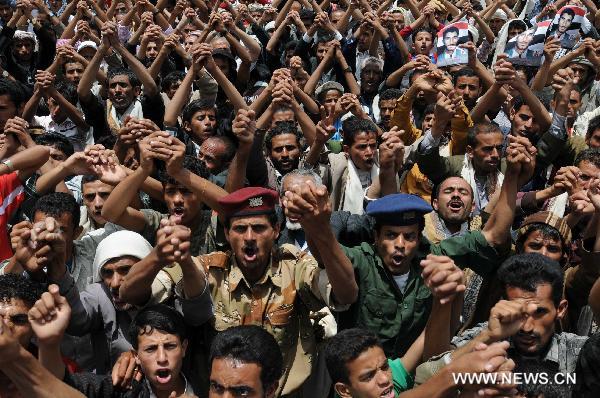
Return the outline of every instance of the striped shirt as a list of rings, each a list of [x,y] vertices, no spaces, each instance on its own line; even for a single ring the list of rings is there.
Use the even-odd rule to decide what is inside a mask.
[[[8,222],[11,217],[18,208],[25,198],[24,189],[23,185],[16,172],[11,173],[0,176],[0,261],[12,257],[12,252],[8,237]]]

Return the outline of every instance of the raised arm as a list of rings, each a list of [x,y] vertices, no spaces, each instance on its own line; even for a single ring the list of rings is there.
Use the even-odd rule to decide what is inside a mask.
[[[235,155],[230,165],[226,183],[225,190],[230,193],[243,188],[247,170],[247,166],[251,153],[255,138],[256,128],[256,121],[255,112],[251,110],[239,109],[232,124],[232,130],[238,141],[238,147]]]
[[[102,42],[91,61],[86,68],[79,82],[77,89],[78,96],[81,102],[89,103],[93,95],[91,91],[93,85],[96,80],[97,74],[100,68],[100,65],[110,46],[109,40],[105,32],[108,32],[103,29]]]
[[[12,173],[14,171],[16,171],[21,181],[24,182],[38,169],[46,163],[50,154],[50,149],[45,146],[32,145],[32,146],[25,149],[11,156],[0,164],[0,175]],[[13,131],[24,129],[22,125],[26,121],[22,120],[10,119],[5,127],[5,134],[14,134]]]
[[[185,145],[181,141],[174,137],[170,137],[167,132],[158,132],[159,135],[149,141],[150,149],[156,158],[165,162],[167,173],[177,181],[191,190],[208,206],[218,213],[222,213],[222,207],[217,201],[228,194],[225,190],[205,179],[182,167],[185,156]]]
[[[350,261],[343,251],[330,226],[331,206],[327,190],[324,186],[317,187],[310,181],[301,187],[295,187],[294,192],[289,191],[285,193],[284,204],[286,215],[299,219],[305,233],[310,248],[319,254],[319,261],[324,267],[337,302],[342,305],[355,303],[358,296],[358,286],[355,279],[353,267]]]
[[[507,149],[507,167],[498,202],[493,213],[484,228],[482,232],[488,243],[492,246],[497,248],[502,246],[508,242],[510,237],[510,230],[514,219],[516,203],[516,196],[519,188],[529,181],[533,175],[535,167],[535,159],[537,151],[526,138],[509,136],[510,143]]]
[[[146,224],[144,216],[140,211],[129,207],[129,205],[138,193],[138,192],[146,178],[151,174],[154,167],[154,159],[150,147],[150,142],[154,140],[163,140],[169,133],[159,132],[155,132],[139,142],[140,154],[140,166],[131,174],[115,187],[107,199],[102,210],[102,217],[109,221],[122,226],[133,231],[141,232]]]
[[[152,296],[152,283],[162,268],[176,262],[180,264],[183,275],[183,290],[185,298],[192,299],[201,295],[206,289],[206,277],[205,270],[194,262],[189,252],[190,229],[186,227],[174,224],[167,220],[162,220],[160,228],[157,232],[157,245],[148,256],[133,265],[121,284],[119,295],[124,301],[137,305],[145,305]]]
[[[71,316],[71,309],[65,297],[61,296],[57,285],[53,284],[49,286],[48,291],[43,293],[41,297],[28,312],[28,317],[38,342],[38,358],[41,364],[60,380],[64,378],[65,370],[65,366],[62,360],[60,345]]]
[[[201,44],[198,49],[197,57],[205,57],[205,68],[213,77],[217,82],[235,109],[248,109],[248,107],[233,83],[232,83],[215,63],[212,54],[211,46],[207,44]]]
[[[116,33],[116,25],[110,21],[104,24],[110,26],[111,32],[109,36],[110,43],[112,47],[129,66],[133,73],[137,76],[144,88],[144,95],[151,96],[155,96],[159,94],[159,91],[154,80],[140,61],[123,46],[119,40]]]
[[[512,82],[511,86],[517,90],[521,95],[524,101],[529,107],[532,113],[539,125],[541,131],[547,131],[552,122],[552,117],[538,98],[530,88],[525,80],[523,80],[517,76]]]

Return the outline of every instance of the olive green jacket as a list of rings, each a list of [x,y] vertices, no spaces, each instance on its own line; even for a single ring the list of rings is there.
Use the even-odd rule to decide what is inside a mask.
[[[435,245],[430,244],[424,237],[420,243],[418,252],[412,262],[409,276],[404,294],[400,291],[391,274],[385,267],[375,248],[367,243],[351,248],[342,247],[353,265],[356,279],[359,289],[358,300],[346,311],[340,314],[339,329],[354,327],[364,328],[376,332],[382,341],[386,355],[392,358],[401,357],[420,334],[425,326],[431,310],[432,296],[421,275],[420,261],[430,253],[450,256],[460,268],[470,268],[481,275],[488,275],[500,265],[503,258],[486,240],[480,231],[470,231],[465,236],[449,238]]]

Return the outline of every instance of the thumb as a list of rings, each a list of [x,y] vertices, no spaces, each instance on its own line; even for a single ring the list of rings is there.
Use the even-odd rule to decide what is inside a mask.
[[[49,288],[49,292],[50,292],[56,305],[61,307],[61,309],[63,305],[67,304],[67,302],[66,298],[61,295],[60,296],[59,288],[56,284],[52,284]]]

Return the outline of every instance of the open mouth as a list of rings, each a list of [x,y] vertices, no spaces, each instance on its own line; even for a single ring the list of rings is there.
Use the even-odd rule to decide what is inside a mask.
[[[257,247],[253,246],[245,246],[243,249],[244,256],[244,260],[247,262],[254,262],[257,258],[258,251]]]
[[[184,208],[178,206],[173,208],[172,215],[176,222],[180,223],[182,220],[185,213]]]
[[[451,211],[455,211],[456,212],[462,210],[464,206],[463,202],[459,200],[452,200],[448,203],[448,207]]]
[[[156,378],[159,384],[164,384],[168,383],[171,379],[172,375],[170,370],[165,368],[166,369],[158,369],[156,372]]]
[[[393,386],[390,386],[390,387],[383,391],[380,396],[382,398],[395,398],[395,394],[393,388]]]
[[[391,256],[392,264],[397,267],[401,266],[404,260],[405,256],[404,256],[400,254],[395,254]]]

